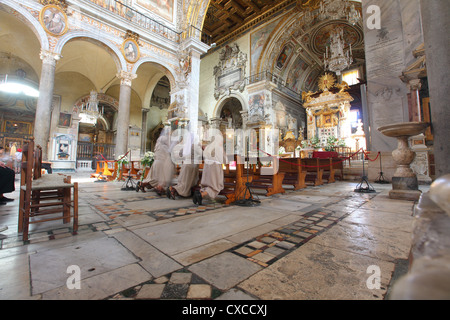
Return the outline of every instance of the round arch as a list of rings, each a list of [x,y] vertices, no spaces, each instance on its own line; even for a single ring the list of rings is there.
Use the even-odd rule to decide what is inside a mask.
[[[220,118],[221,112],[223,107],[226,103],[229,98],[233,98],[237,99],[240,103],[242,107],[242,111],[247,111],[248,113],[248,103],[241,94],[232,93],[232,94],[225,96],[224,96],[217,102],[213,112],[213,114],[212,118]]]
[[[50,46],[49,41],[47,35],[45,31],[37,19],[26,9],[20,5],[17,1],[9,0],[0,0],[0,9],[8,13],[14,14],[14,12],[19,13],[19,16],[15,15],[17,17],[29,27],[34,32],[38,39],[41,45],[41,50],[49,50]]]
[[[106,40],[100,36],[96,34],[86,31],[72,31],[74,32],[69,32],[60,38],[54,50],[56,54],[61,54],[62,50],[66,43],[72,40],[77,39],[91,39],[96,41],[104,45],[111,51],[111,55],[116,63],[118,71],[127,71],[127,63],[121,52],[119,48],[118,48],[110,41]]]
[[[176,71],[170,67],[168,67],[164,65],[159,61],[155,59],[150,57],[145,57],[147,58],[142,58],[137,61],[134,65],[131,71],[132,74],[136,74],[140,66],[146,63],[150,63],[152,64],[164,74],[169,80],[171,88],[176,88],[176,82],[174,74],[176,74]]]

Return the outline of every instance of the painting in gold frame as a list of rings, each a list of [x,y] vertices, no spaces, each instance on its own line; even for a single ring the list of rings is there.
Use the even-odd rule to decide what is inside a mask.
[[[5,133],[14,134],[18,134],[27,135],[31,134],[32,127],[31,123],[27,122],[11,120],[5,120],[4,129]]]
[[[134,39],[128,38],[123,42],[122,47],[122,51],[126,60],[130,63],[134,63],[139,59],[140,55],[139,45],[138,44]]]
[[[58,125],[59,127],[68,128],[71,126],[72,114],[68,113],[66,113],[60,112],[59,120],[58,121]]]
[[[62,9],[55,5],[47,5],[42,8],[39,15],[39,20],[45,31],[50,34],[54,36],[61,36],[67,32],[68,28],[68,21],[67,16],[64,11],[60,10]]]

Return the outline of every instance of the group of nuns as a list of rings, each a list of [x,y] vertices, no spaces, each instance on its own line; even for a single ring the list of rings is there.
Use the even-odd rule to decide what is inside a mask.
[[[224,187],[224,178],[223,165],[225,156],[223,148],[221,135],[215,138],[215,143],[208,144],[202,151],[202,147],[199,143],[195,143],[192,135],[188,136],[181,149],[179,147],[175,152],[181,159],[181,167],[176,184],[173,184],[176,166],[172,160],[172,151],[174,151],[174,145],[170,143],[169,128],[164,128],[156,142],[154,153],[154,161],[145,179],[138,183],[137,190],[145,192],[145,189],[154,189],[159,195],[166,194],[169,199],[175,199],[179,196],[184,198],[192,196],[194,204],[201,205],[204,198],[215,199],[220,192]],[[203,154],[203,166],[200,184],[200,188],[193,191],[198,184],[199,178],[199,161],[194,161],[194,157],[199,154]]]

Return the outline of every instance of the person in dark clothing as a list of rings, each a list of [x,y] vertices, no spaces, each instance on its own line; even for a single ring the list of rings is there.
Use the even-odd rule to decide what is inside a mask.
[[[4,193],[9,193],[15,191],[15,171],[7,167],[6,156],[4,153],[4,148],[0,147],[0,205],[4,205],[8,202],[15,200],[8,198],[4,196]]]

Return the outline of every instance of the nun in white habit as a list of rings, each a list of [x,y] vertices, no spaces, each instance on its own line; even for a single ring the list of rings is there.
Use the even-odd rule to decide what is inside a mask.
[[[192,196],[192,188],[198,184],[199,178],[199,163],[196,163],[195,156],[197,153],[201,155],[201,147],[200,144],[194,144],[192,133],[186,142],[183,147],[182,152],[182,156],[183,160],[178,178],[177,184],[173,186],[169,186],[166,191],[167,197],[170,199],[176,199],[176,196],[187,197]],[[200,150],[195,150],[196,148]]]
[[[168,186],[169,186],[174,176],[175,171],[175,167],[171,159],[169,144],[169,139],[168,130],[164,129],[161,133],[156,143],[154,153],[154,161],[146,178],[139,184],[138,182],[138,186],[144,193],[146,187],[154,188],[158,194],[163,194]]]
[[[214,200],[224,188],[224,175],[223,166],[226,157],[223,146],[223,138],[221,133],[218,131],[214,136],[214,141],[208,145],[206,147],[204,151],[204,164],[200,186],[201,186],[200,190],[196,190],[193,197],[194,204],[202,205],[202,200],[206,197]]]

